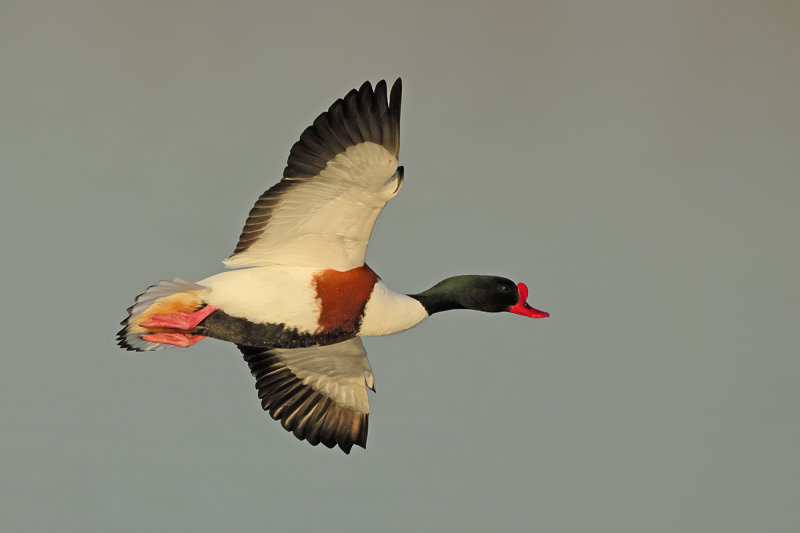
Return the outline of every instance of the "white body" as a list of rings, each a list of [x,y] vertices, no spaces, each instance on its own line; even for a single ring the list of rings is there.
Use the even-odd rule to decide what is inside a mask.
[[[317,320],[321,309],[320,302],[311,283],[312,276],[319,269],[310,267],[266,266],[226,271],[197,282],[210,290],[204,301],[232,316],[246,319],[252,322],[277,324],[284,323],[291,328],[307,332],[315,332],[318,327]]]
[[[204,301],[232,316],[258,323],[285,324],[300,331],[315,333],[319,328],[318,320],[321,308],[312,280],[319,268],[274,265],[226,271],[202,280],[198,284],[211,290],[204,297]],[[393,334],[413,327],[429,316],[419,301],[408,296],[394,292],[378,279],[367,303],[359,332],[359,336],[377,336]]]

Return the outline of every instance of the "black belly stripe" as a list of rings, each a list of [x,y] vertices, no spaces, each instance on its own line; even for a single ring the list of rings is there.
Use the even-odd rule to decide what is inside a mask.
[[[337,343],[355,337],[351,331],[335,330],[320,334],[301,332],[282,323],[256,323],[243,318],[234,317],[221,310],[216,310],[205,319],[194,329],[193,333],[220,340],[231,342],[241,346],[245,346],[265,348],[296,348]]]

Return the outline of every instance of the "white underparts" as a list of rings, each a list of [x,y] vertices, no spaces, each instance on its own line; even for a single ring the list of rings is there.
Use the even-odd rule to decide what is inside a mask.
[[[223,310],[226,314],[259,323],[285,324],[302,332],[313,333],[317,331],[320,308],[320,302],[310,281],[318,268],[280,266],[279,265],[228,271],[207,278],[197,283],[211,289],[206,299],[206,303]]]

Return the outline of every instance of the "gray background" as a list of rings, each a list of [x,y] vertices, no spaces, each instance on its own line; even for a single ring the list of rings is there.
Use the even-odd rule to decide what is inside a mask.
[[[0,6],[0,169],[2,176],[2,354],[0,376],[0,528],[4,531],[319,531],[793,532],[800,530],[800,363],[798,359],[800,104],[800,9],[797,2],[672,1],[668,2],[285,2],[1,2]],[[112,337],[132,297],[159,278],[202,278],[222,268],[254,199],[280,176],[291,144],[318,113],[355,85],[400,75],[405,83],[401,158],[406,167],[406,187],[378,219],[367,261],[394,289],[413,292],[458,273],[497,273],[531,285],[531,303],[553,313],[544,321],[462,311],[441,315],[404,335],[366,340],[376,378],[368,450],[346,455],[296,441],[260,410],[250,374],[233,346],[210,340],[188,350],[138,354],[117,350]]]

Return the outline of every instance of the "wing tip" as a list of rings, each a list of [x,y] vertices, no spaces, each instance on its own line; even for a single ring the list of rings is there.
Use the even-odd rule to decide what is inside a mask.
[[[399,152],[399,122],[402,94],[402,80],[399,76],[393,84],[386,102],[386,80],[381,80],[374,85],[369,81],[364,81],[358,89],[352,89],[342,98],[335,100],[331,106],[317,117],[309,127],[304,130],[297,142],[292,148],[283,174],[284,178],[293,176],[297,173],[316,175],[313,170],[321,171],[330,159],[349,146],[363,142],[374,142],[382,145],[396,156]],[[387,131],[392,133],[387,136]]]

